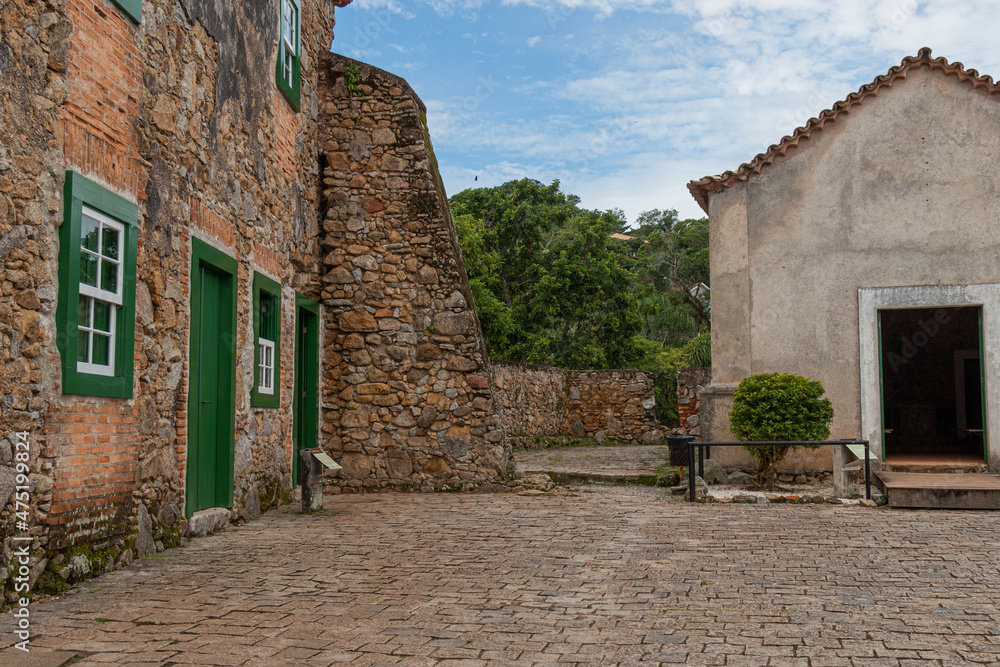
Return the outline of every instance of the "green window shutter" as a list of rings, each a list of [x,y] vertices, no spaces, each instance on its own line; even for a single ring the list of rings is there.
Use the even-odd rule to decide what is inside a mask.
[[[131,399],[133,393],[138,206],[111,192],[73,171],[67,171],[64,189],[64,222],[60,229],[59,274],[59,290],[57,306],[57,344],[61,357],[63,393]],[[121,266],[121,305],[117,307],[114,328],[114,348],[106,352],[114,357],[113,375],[101,375],[78,371],[78,361],[81,357],[80,321],[81,315],[81,236],[84,206],[112,219],[124,227],[124,238],[117,242]]]
[[[279,0],[278,35],[278,44],[276,68],[276,84],[296,112],[300,111],[301,67],[301,9],[300,0]]]
[[[280,284],[256,271],[253,276],[253,334],[254,356],[254,379],[251,394],[251,405],[256,407],[279,408],[280,404],[281,321],[282,315]],[[272,393],[261,392],[262,352],[261,338],[274,344],[270,366],[273,370]]]
[[[111,0],[120,8],[137,24],[141,24],[142,20],[142,0]]]

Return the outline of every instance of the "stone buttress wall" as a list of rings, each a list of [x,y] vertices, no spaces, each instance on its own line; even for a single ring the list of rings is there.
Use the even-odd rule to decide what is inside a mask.
[[[319,287],[325,312],[324,406],[323,445],[344,465],[340,483],[346,488],[468,488],[506,476],[512,470],[512,457],[500,422],[484,342],[470,296],[467,278],[427,130],[424,105],[404,80],[361,63],[332,55],[326,56],[321,105],[320,147],[324,155],[322,259],[325,271]],[[359,77],[349,90],[345,73],[353,66]]]
[[[602,442],[609,440],[659,445],[663,440],[661,428],[656,418],[652,374],[637,370],[605,370],[591,371],[569,370],[537,365],[493,362],[493,377],[507,435],[519,446],[530,448],[544,445],[547,439],[560,436],[589,437]]]

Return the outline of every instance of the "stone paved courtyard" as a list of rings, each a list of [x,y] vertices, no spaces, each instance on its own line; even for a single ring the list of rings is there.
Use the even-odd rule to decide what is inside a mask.
[[[324,513],[306,516],[287,506],[256,521],[90,581],[63,598],[32,605],[33,649],[66,649],[81,654],[78,664],[348,665],[723,665],[900,666],[996,663],[1000,654],[1000,524],[997,513],[905,511],[856,507],[689,505],[647,487],[582,488],[577,496],[439,495],[328,496]],[[6,643],[11,639],[11,617],[6,613],[1,629]]]

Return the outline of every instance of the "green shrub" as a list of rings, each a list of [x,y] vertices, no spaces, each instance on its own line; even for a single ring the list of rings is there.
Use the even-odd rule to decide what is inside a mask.
[[[711,335],[709,331],[703,331],[683,346],[684,362],[691,367],[696,367],[711,368]]]
[[[829,425],[833,418],[833,410],[830,400],[823,398],[824,388],[820,382],[792,374],[764,373],[745,378],[740,384],[734,395],[734,407],[730,414],[731,431],[742,441],[764,441],[823,440],[829,437]],[[773,483],[777,467],[793,447],[777,447],[747,446],[746,448],[758,462],[757,482],[761,484]]]

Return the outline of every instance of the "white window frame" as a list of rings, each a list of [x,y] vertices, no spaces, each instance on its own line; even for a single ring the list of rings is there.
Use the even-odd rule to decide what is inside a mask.
[[[77,360],[77,372],[111,377],[115,374],[117,315],[123,301],[123,259],[125,239],[125,225],[84,205],[82,209],[82,217],[91,219],[98,223],[99,229],[96,253],[83,247],[83,237],[82,230],[79,245],[79,252],[94,255],[98,258],[96,273],[97,286],[87,285],[77,277],[79,297],[90,299],[89,320],[86,324],[78,323],[78,331],[85,331],[89,333],[88,338],[87,358],[93,360],[93,342],[95,333],[109,338],[109,365],[103,365]],[[94,304],[97,300],[110,305],[110,332],[93,329]],[[119,256],[116,261],[103,256],[103,237],[105,227],[117,230],[119,237]],[[107,261],[117,265],[116,278],[116,293],[101,288],[103,266]]]
[[[297,46],[298,19],[295,5],[289,0],[281,0],[281,40],[283,45],[282,52],[282,70],[286,81],[291,83],[293,70],[294,59],[299,56]]]
[[[258,377],[259,381],[257,389],[258,394],[269,395],[273,395],[275,386],[275,371],[274,354],[275,344],[273,341],[260,337],[258,341],[259,356]]]

